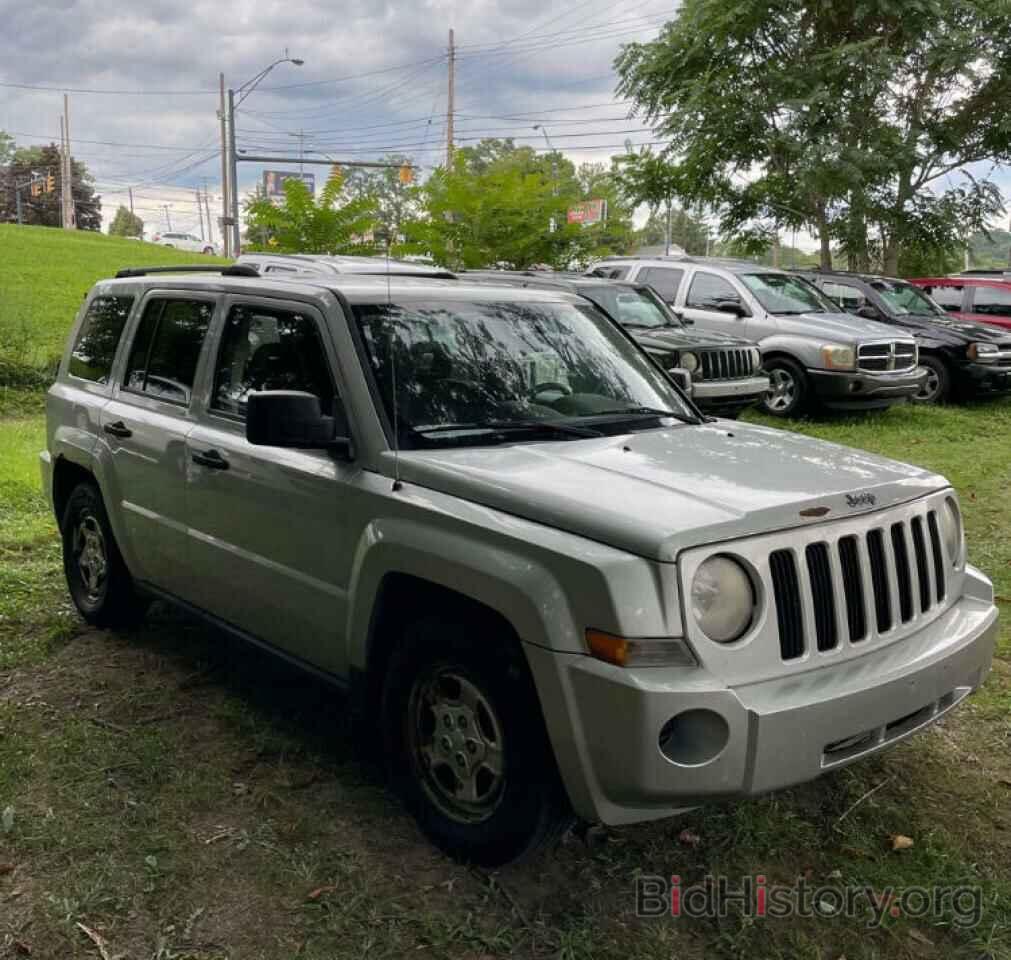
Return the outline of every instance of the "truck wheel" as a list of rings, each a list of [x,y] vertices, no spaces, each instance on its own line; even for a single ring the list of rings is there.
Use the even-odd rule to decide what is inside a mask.
[[[100,493],[95,483],[84,482],[77,485],[70,494],[61,525],[64,570],[71,596],[79,612],[88,623],[101,627],[127,626],[138,622],[148,606],[137,594],[131,577],[116,543]]]
[[[928,370],[928,376],[920,390],[912,399],[915,404],[939,404],[944,402],[950,394],[951,380],[950,375],[945,364],[938,358],[931,356],[920,356],[919,364]]]
[[[784,357],[778,357],[767,360],[764,365],[770,380],[770,390],[763,396],[761,407],[768,414],[779,417],[792,417],[803,411],[808,402],[809,384],[804,370],[794,360]]]
[[[381,711],[385,751],[391,782],[425,834],[453,858],[490,867],[509,862],[541,846],[563,821],[564,799],[531,677],[524,661],[510,650],[509,638],[496,636],[484,622],[458,623],[431,616],[408,627],[387,668]]]

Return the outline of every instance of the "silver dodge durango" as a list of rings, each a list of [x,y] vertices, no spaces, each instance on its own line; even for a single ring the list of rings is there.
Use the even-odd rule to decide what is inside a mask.
[[[136,621],[153,597],[174,603],[349,690],[368,730],[378,730],[392,782],[429,837],[452,855],[488,865],[509,861],[542,841],[567,811],[612,825],[663,817],[716,797],[751,795],[807,780],[890,746],[939,719],[981,684],[990,667],[998,623],[991,583],[968,563],[957,494],[941,475],[863,452],[769,428],[704,417],[628,335],[587,301],[566,292],[392,275],[278,279],[240,266],[178,272],[137,269],[96,284],[82,305],[47,402],[48,440],[41,471],[62,534],[67,585],[82,616],[101,627]]]

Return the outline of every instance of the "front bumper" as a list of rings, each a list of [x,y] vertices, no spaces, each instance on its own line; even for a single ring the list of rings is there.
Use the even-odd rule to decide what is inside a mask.
[[[753,795],[803,782],[887,747],[933,723],[980,685],[989,671],[999,627],[989,580],[969,567],[965,594],[937,619],[904,640],[853,659],[757,683],[728,687],[703,668],[658,668],[620,669],[585,656],[559,654],[537,648],[530,656],[559,765],[576,812],[585,818],[616,824],[663,817],[712,797]],[[709,719],[694,728],[703,750],[689,743],[682,762],[674,762],[661,750],[660,735],[667,722],[690,711]],[[726,739],[723,747],[707,758],[711,730],[722,730]],[[549,690],[555,700],[544,701]]]
[[[990,394],[1011,392],[1011,367],[1003,367],[974,362],[970,362],[954,369],[954,378],[957,384],[966,391],[981,394]]]
[[[828,371],[809,368],[807,372],[815,393],[826,407],[837,409],[864,409],[885,407],[915,395],[927,379],[927,371],[920,366],[912,370],[893,373],[870,373],[859,371]]]
[[[715,380],[692,382],[692,398],[702,410],[724,410],[728,408],[741,409],[760,400],[769,389],[770,385],[768,376],[761,375],[738,380]]]

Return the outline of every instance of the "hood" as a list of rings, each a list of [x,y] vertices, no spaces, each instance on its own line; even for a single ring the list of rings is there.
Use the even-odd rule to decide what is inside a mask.
[[[893,326],[847,313],[807,313],[799,315],[773,315],[781,332],[794,332],[806,336],[818,334],[842,343],[852,344],[870,340],[914,340],[912,334],[897,329]]]
[[[660,561],[673,561],[681,550],[697,545],[838,519],[908,501],[947,485],[945,479],[922,469],[835,444],[769,428],[737,422],[729,428],[713,423],[701,425],[683,424],[613,437],[408,452],[400,454],[400,473],[403,480]],[[799,511],[812,506],[829,510],[818,518],[803,518]]]
[[[695,348],[716,347],[744,347],[757,346],[754,342],[747,339],[719,333],[700,330],[696,331],[681,327],[660,327],[647,329],[629,327],[629,331],[641,346],[648,350],[655,352]]]
[[[1006,329],[956,318],[939,317],[935,318],[915,318],[923,321],[921,333],[939,339],[947,335],[953,342],[966,343],[974,341],[992,342],[1011,346],[1011,336]]]

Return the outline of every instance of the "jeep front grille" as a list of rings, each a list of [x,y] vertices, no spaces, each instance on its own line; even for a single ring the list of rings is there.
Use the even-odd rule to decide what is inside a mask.
[[[792,547],[771,552],[769,562],[782,660],[795,660],[812,649],[824,652],[839,646],[841,624],[850,645],[884,635],[901,626],[909,626],[943,602],[946,592],[944,563],[936,511],[931,509],[902,520],[872,527],[862,535],[846,535],[835,541],[815,540],[803,549],[807,578],[798,576],[798,556]],[[867,627],[868,617],[876,629],[869,639]],[[845,618],[837,617],[838,606],[844,606]],[[805,623],[804,608],[811,610],[811,617]]]
[[[861,344],[858,348],[857,366],[860,370],[868,372],[892,372],[912,369],[918,364],[918,355],[915,343],[900,341]]]
[[[742,379],[754,376],[760,363],[756,350],[746,347],[741,348],[706,349],[697,351],[700,357],[701,363],[698,380],[717,380]]]

